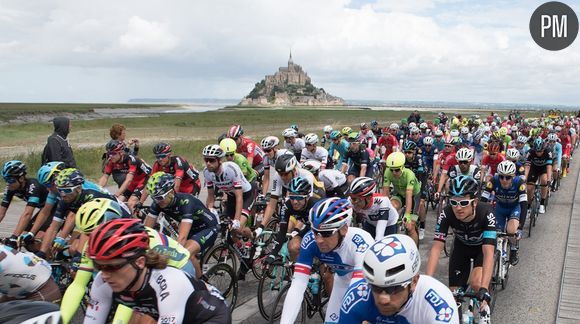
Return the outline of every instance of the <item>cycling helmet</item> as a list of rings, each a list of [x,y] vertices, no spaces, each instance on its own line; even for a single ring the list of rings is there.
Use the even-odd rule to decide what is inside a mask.
[[[496,142],[492,142],[488,144],[488,148],[487,148],[489,152],[495,152],[495,153],[499,152],[500,149],[500,145]]]
[[[523,144],[527,143],[528,139],[525,135],[522,135],[518,136],[518,137],[516,141],[519,143],[522,143]]]
[[[449,135],[447,135],[444,140],[445,142],[445,144],[452,144],[454,143],[454,139],[455,139],[453,136]]]
[[[300,195],[306,196],[311,194],[312,190],[312,185],[304,178],[300,176],[297,176],[290,181],[289,188],[289,194]]]
[[[297,137],[298,135],[297,131],[295,129],[291,128],[286,128],[282,133],[283,137],[288,138],[288,137],[293,138]]]
[[[339,131],[335,130],[330,133],[330,139],[337,139],[341,137],[342,135]]]
[[[211,144],[204,147],[202,154],[205,157],[212,157],[221,158],[225,155],[224,151],[219,145],[215,144]]]
[[[60,171],[64,169],[65,165],[63,162],[54,161],[56,162],[50,162],[40,167],[37,174],[37,178],[40,183],[45,186],[49,186],[53,183],[54,178]]]
[[[85,203],[79,208],[75,216],[75,222],[76,228],[85,234],[89,234],[99,225],[107,221],[114,219],[123,218],[123,212],[121,207],[117,201],[101,198],[97,198]]]
[[[428,136],[424,138],[423,139],[423,144],[426,145],[432,145],[434,141],[432,137]]]
[[[560,126],[556,126],[555,129],[556,132],[560,132],[562,129]]]
[[[392,152],[387,158],[386,162],[386,166],[389,168],[399,168],[403,167],[406,159],[404,153],[400,152]]]
[[[411,122],[408,124],[408,128],[411,129],[416,127],[416,123],[415,122]]]
[[[477,195],[479,186],[477,182],[473,177],[464,175],[460,175],[450,180],[449,185],[449,191],[451,196],[469,196],[472,198]]]
[[[518,131],[518,127],[516,125],[512,125],[514,126],[511,126],[510,130],[512,131],[510,132],[514,132]]]
[[[91,234],[88,243],[88,255],[90,259],[97,260],[108,260],[118,258],[131,258],[142,255],[149,247],[149,237],[144,226],[139,219],[116,219],[99,225]]]
[[[421,132],[419,128],[415,127],[411,127],[410,129],[410,133],[413,134],[420,134],[420,132]]]
[[[335,197],[319,200],[311,209],[309,215],[310,224],[313,229],[320,231],[327,231],[341,228],[345,224],[349,225],[352,217],[352,206],[349,200]]]
[[[436,131],[435,129],[434,135],[437,137],[442,137],[443,135],[443,131],[439,129],[437,129]]]
[[[397,286],[407,284],[418,274],[421,263],[420,256],[418,249],[412,238],[407,235],[401,234],[392,234],[384,237],[370,246],[364,254],[363,263],[363,273],[367,282],[372,285],[382,287]]]
[[[305,145],[306,144],[310,144],[315,145],[317,144],[319,139],[317,135],[313,133],[308,133],[304,138]]]
[[[279,140],[278,137],[274,136],[268,136],[263,139],[262,138],[261,145],[262,149],[271,149],[278,145],[279,144]]]
[[[69,168],[61,170],[56,178],[55,184],[57,188],[69,188],[78,186],[84,184],[84,177],[82,173],[78,169],[74,168]]]
[[[460,131],[461,133],[461,134],[465,135],[469,134],[469,128],[467,127],[462,127]]]
[[[347,141],[351,143],[360,141],[359,140],[359,132],[352,132],[348,134]]]
[[[429,128],[428,127],[427,123],[423,122],[419,125],[419,128],[422,130]]]
[[[497,167],[497,173],[501,175],[515,175],[516,171],[516,167],[514,163],[513,162],[508,160],[503,160],[505,161],[500,162]]]
[[[230,138],[225,138],[227,139],[223,139],[219,144],[219,145],[222,149],[224,152],[224,154],[230,154],[235,153],[237,149],[237,146],[236,141]]]
[[[385,136],[389,134],[391,130],[391,128],[389,127],[383,127],[381,131],[381,135]]]
[[[341,131],[341,132],[343,135],[347,135],[351,133],[352,131],[352,129],[351,128],[347,126],[348,127],[344,127]]]
[[[307,170],[314,174],[316,174],[320,171],[321,165],[322,165],[320,161],[312,159],[311,159],[303,162],[302,163],[302,168]]]
[[[26,174],[27,167],[26,166],[22,161],[16,160],[12,160],[7,162],[3,165],[2,176],[6,181],[10,178],[17,178]]]
[[[457,151],[455,156],[457,161],[470,161],[473,159],[474,155],[473,151],[471,149],[467,148],[463,147],[465,148],[461,148]]]
[[[373,129],[374,128],[378,126],[378,122],[376,120],[372,120],[370,123],[370,125]]]
[[[456,129],[452,130],[451,129],[450,136],[453,137],[458,137],[460,134],[458,130]]]
[[[289,172],[295,169],[297,164],[298,163],[294,154],[284,154],[277,157],[275,164],[275,170],[280,173],[284,173]]]
[[[540,139],[539,137],[535,139],[533,143],[533,148],[535,151],[539,151],[543,150],[544,144],[541,138]]]
[[[106,145],[106,151],[109,153],[113,153],[125,151],[126,145],[123,141],[115,140],[110,140]]]
[[[558,139],[558,138],[557,134],[553,133],[552,133],[548,135],[547,138],[550,141],[557,141]]]
[[[332,126],[328,125],[326,125],[325,127],[324,125],[323,132],[325,133],[329,133],[333,131],[333,130]]]
[[[294,129],[297,133],[299,129],[297,124],[293,124],[289,126],[291,127],[290,128]]]
[[[57,324],[62,323],[59,305],[50,302],[44,301],[18,300],[14,300],[0,303],[0,323],[9,324]]]
[[[360,128],[361,130],[368,129],[368,125],[367,124],[363,122],[363,123],[360,124]]]
[[[498,132],[499,132],[500,136],[504,136],[507,135],[507,128],[505,127],[501,127]]]
[[[154,155],[167,154],[172,152],[170,144],[164,143],[159,143],[154,146],[153,151]]]
[[[412,151],[416,150],[417,146],[417,145],[414,141],[408,140],[406,140],[403,144],[403,151]]]
[[[231,138],[236,139],[243,135],[244,134],[243,127],[242,129],[241,125],[232,125],[228,131],[227,136]]]
[[[147,190],[151,195],[153,197],[159,197],[164,195],[170,191],[174,189],[174,179],[172,175],[161,171],[155,173],[148,179],[147,184]]]
[[[399,129],[399,125],[396,123],[392,123],[392,125],[391,123],[389,127],[391,131],[392,130],[398,131]]]
[[[401,124],[407,124],[408,123],[408,119],[406,118],[402,118],[401,120]]]
[[[376,186],[376,182],[372,178],[366,177],[356,177],[352,182],[349,187],[348,195],[356,197],[365,197],[372,196],[375,190]]]
[[[512,160],[517,160],[520,158],[520,154],[519,150],[518,150],[514,148],[509,148],[506,152],[507,159],[508,158]]]

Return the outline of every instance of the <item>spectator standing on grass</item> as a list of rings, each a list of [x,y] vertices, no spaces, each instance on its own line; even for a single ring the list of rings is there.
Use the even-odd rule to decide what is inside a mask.
[[[57,117],[53,119],[54,133],[48,137],[47,142],[42,155],[42,164],[45,164],[49,162],[60,161],[64,162],[66,168],[76,168],[76,162],[74,158],[73,152],[68,140],[67,137],[70,132],[71,126],[70,119],[66,117]]]

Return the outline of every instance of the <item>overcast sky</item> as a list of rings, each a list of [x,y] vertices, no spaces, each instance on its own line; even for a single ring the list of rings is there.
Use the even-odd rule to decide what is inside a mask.
[[[317,86],[345,99],[408,100],[530,103],[580,105],[580,39],[565,50],[554,52],[543,50],[532,41],[528,27],[531,14],[544,1],[380,0],[179,0],[90,1],[0,0],[0,102],[124,102],[131,98],[241,98],[248,94],[255,83],[285,65],[291,47],[295,63],[302,65]],[[564,1],[578,13],[580,1]]]

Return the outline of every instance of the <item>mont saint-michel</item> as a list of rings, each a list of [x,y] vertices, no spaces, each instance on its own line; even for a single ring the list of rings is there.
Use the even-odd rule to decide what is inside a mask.
[[[262,105],[267,106],[272,105],[281,106],[330,106],[345,105],[344,99],[329,94],[322,88],[317,88],[312,84],[311,79],[301,66],[293,62],[291,52],[290,54],[287,67],[280,67],[276,73],[272,75],[266,75],[264,79],[257,83],[250,93],[238,104],[243,106],[252,105]]]

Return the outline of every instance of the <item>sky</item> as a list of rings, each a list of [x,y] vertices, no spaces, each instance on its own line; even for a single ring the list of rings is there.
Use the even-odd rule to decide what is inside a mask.
[[[529,32],[529,20],[534,10],[545,1],[497,0],[478,1],[458,0],[221,0],[202,1],[182,0],[67,1],[43,0],[0,0],[0,102],[125,102],[132,98],[227,98],[240,99],[249,93],[254,84],[286,64],[291,49],[295,64],[300,64],[312,79],[314,85],[344,99],[522,103],[580,105],[580,38],[564,50],[552,52],[540,48],[532,39]],[[578,13],[580,1],[563,1]]]

